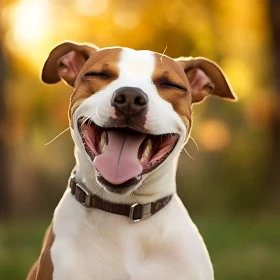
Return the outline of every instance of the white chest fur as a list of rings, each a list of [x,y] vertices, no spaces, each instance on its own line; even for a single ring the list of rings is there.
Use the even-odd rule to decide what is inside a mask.
[[[120,279],[147,280],[158,279],[195,280],[213,280],[213,269],[206,248],[198,231],[181,203],[180,199],[175,195],[167,206],[158,213],[146,220],[135,224],[127,218],[95,209],[86,209],[73,198],[68,189],[64,195],[55,212],[53,228],[55,236],[54,244],[51,249],[51,255],[54,266],[53,280],[86,280],[90,279],[99,280]]]

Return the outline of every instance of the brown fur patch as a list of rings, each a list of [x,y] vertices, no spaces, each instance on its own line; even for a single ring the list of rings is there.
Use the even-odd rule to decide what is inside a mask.
[[[160,96],[167,101],[171,103],[174,109],[182,119],[188,128],[191,124],[191,107],[192,101],[190,84],[186,76],[183,68],[176,62],[172,59],[164,55],[158,54],[160,53],[155,53],[155,69],[153,74],[152,79],[155,85]],[[181,87],[182,89],[171,86],[168,86],[168,84],[172,84]]]
[[[53,278],[53,263],[52,263],[50,251],[54,241],[55,236],[54,235],[52,228],[52,223],[48,228],[45,235],[42,248],[40,257],[39,258],[34,264],[31,269],[26,279],[29,280],[52,280]]]
[[[122,48],[109,48],[107,49],[102,49],[94,53],[86,62],[78,76],[75,83],[75,88],[74,92],[71,97],[70,101],[69,114],[69,118],[71,118],[74,112],[80,105],[84,100],[88,98],[96,92],[101,90],[113,81],[117,79],[119,75],[119,71],[117,66]],[[84,76],[85,74],[90,72],[95,73],[101,73],[106,75],[100,75]]]

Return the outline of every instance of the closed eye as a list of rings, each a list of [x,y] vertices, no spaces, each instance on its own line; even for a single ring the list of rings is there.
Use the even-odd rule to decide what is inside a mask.
[[[159,84],[163,87],[172,88],[176,88],[182,90],[187,91],[187,88],[184,87],[180,85],[173,83],[169,82],[166,82]]]
[[[83,76],[86,77],[97,77],[104,78],[108,78],[112,77],[107,73],[103,72],[94,72],[92,71],[87,73]]]

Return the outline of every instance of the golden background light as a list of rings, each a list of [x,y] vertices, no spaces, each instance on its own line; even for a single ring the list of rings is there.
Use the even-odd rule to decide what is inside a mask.
[[[24,48],[33,47],[34,43],[36,46],[41,40],[45,38],[47,20],[49,16],[48,13],[48,1],[42,0],[23,0],[15,6],[10,16],[10,20],[13,25],[13,35],[14,43],[20,48]]]
[[[103,13],[107,10],[109,2],[109,0],[75,0],[74,3],[79,12],[87,16],[95,16],[99,15]]]
[[[49,1],[45,0],[22,0],[17,3],[8,7],[4,14],[7,19],[7,24],[11,26],[6,36],[7,47],[13,52],[14,52],[21,61],[28,60],[27,66],[31,69],[35,67],[35,69],[42,63],[45,58],[44,50],[49,46],[49,42],[52,42],[52,23],[48,20],[50,16],[49,11]]]

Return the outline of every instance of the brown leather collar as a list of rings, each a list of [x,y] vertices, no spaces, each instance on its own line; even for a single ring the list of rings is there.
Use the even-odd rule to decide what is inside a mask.
[[[77,201],[87,208],[91,207],[99,209],[107,212],[124,216],[128,217],[131,220],[135,222],[145,219],[156,213],[169,203],[172,197],[172,194],[153,202],[145,204],[140,204],[136,203],[131,205],[127,204],[123,204],[115,203],[105,200],[97,196],[92,194],[83,184],[77,183],[74,177],[70,178],[69,187],[71,188],[71,192],[75,197]]]

